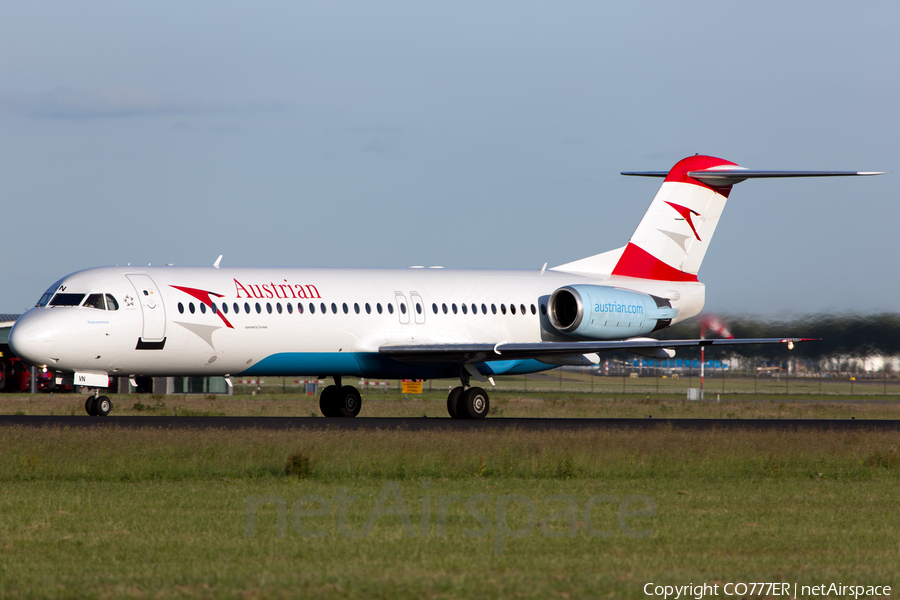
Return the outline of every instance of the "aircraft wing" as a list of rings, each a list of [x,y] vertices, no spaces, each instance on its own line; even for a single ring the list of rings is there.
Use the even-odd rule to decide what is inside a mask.
[[[743,339],[710,339],[664,340],[639,339],[612,341],[559,342],[514,343],[434,344],[389,344],[379,347],[379,353],[405,363],[434,365],[460,364],[490,361],[519,360],[543,357],[574,356],[616,350],[629,350],[663,348],[785,343],[792,347],[793,343],[814,340],[810,338],[745,338]]]

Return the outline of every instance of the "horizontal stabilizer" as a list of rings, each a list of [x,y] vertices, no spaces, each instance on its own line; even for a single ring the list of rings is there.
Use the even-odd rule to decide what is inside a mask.
[[[786,171],[782,170],[776,171],[737,169],[711,169],[703,170],[687,171],[688,176],[710,185],[732,185],[749,179],[770,178],[815,177],[871,176],[885,174],[884,172],[825,171]],[[663,179],[670,173],[665,171],[647,171],[643,172],[622,172],[621,174],[627,176],[658,177]]]
[[[640,339],[613,341],[502,343],[396,345],[392,344],[381,346],[378,353],[411,364],[446,365],[456,365],[479,362],[528,359],[553,356],[570,356],[617,350],[637,350],[641,349],[784,343],[792,347],[795,342],[814,341],[810,338],[746,338],[742,339],[710,339],[664,340]]]
[[[612,271],[611,275],[675,282],[697,282],[699,269],[733,186],[748,179],[772,178],[865,176],[883,174],[879,172],[842,171],[753,170],[716,157],[696,155],[681,160],[668,171],[623,172],[622,175],[664,178],[664,182]]]

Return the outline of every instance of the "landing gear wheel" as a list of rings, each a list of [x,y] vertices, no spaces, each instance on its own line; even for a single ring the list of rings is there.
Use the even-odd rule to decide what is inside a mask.
[[[488,395],[483,388],[476,387],[472,387],[464,391],[458,402],[457,409],[458,414],[463,418],[477,420],[484,419],[487,415],[489,411],[489,400]]]
[[[349,418],[356,417],[359,413],[361,409],[361,397],[360,393],[355,387],[349,386],[341,386],[339,391],[335,405],[339,416]]]
[[[331,385],[324,388],[320,396],[320,410],[325,417],[336,417],[340,416],[337,410],[337,386]]]
[[[462,418],[458,412],[459,399],[465,389],[461,386],[457,386],[449,392],[447,400],[447,406],[448,412],[451,418],[456,419]]]
[[[93,396],[89,396],[85,402],[85,410],[89,416],[98,416],[95,410],[95,406],[94,402],[96,398]]]
[[[105,396],[100,396],[94,399],[94,411],[97,416],[108,416],[113,408],[111,400]]]

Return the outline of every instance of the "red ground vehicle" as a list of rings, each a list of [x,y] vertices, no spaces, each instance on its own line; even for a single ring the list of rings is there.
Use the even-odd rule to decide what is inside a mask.
[[[0,393],[26,393],[31,391],[31,367],[10,353],[7,346],[0,344]],[[36,375],[37,392],[63,391],[71,391],[60,389],[55,385],[53,373],[38,368]]]

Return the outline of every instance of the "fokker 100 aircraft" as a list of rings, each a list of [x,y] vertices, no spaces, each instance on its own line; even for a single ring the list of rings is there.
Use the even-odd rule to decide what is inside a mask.
[[[354,417],[361,411],[361,395],[355,387],[342,384],[342,377],[456,379],[462,384],[449,391],[447,406],[451,418],[482,419],[489,413],[489,393],[469,381],[492,381],[492,376],[534,373],[566,365],[597,365],[600,352],[623,349],[651,357],[671,358],[675,348],[707,345],[797,342],[797,338],[659,341],[645,336],[701,313],[706,291],[697,274],[733,184],[754,178],[865,175],[869,172],[752,171],[715,157],[697,155],[681,160],[668,172],[631,172],[622,174],[665,178],[627,246],[548,269],[512,270],[293,268],[221,268],[218,259],[212,267],[98,267],[77,272],[60,279],[14,325],[8,342],[19,358],[54,371],[63,380],[82,387],[107,388],[110,376],[227,376],[288,376],[306,374],[335,379],[320,395],[320,409],[326,417]],[[112,402],[97,391],[85,401],[90,415],[109,415]]]

